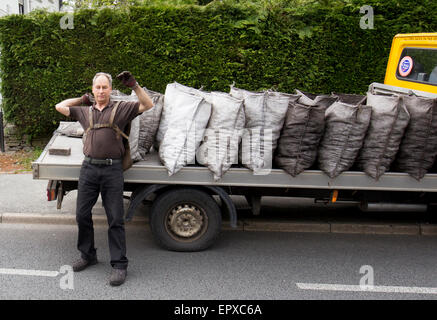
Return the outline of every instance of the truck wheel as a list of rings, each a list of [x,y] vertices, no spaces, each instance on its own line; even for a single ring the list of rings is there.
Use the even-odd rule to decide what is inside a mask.
[[[184,189],[171,189],[158,196],[153,203],[151,210],[150,223],[151,230],[154,237],[158,244],[166,249],[174,251],[198,251],[206,249],[214,243],[220,233],[221,225],[221,211],[215,200],[208,193],[195,189],[186,188]]]

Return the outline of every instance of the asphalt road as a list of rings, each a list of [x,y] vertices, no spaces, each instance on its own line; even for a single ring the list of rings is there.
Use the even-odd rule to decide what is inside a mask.
[[[100,263],[81,273],[71,273],[69,267],[79,254],[76,248],[77,230],[75,225],[60,225],[0,223],[0,299],[76,299],[85,300],[104,299],[189,300],[210,299],[224,300],[245,299],[253,300],[304,299],[437,299],[437,279],[435,275],[437,256],[435,252],[437,237],[413,235],[382,235],[362,234],[237,231],[224,230],[217,244],[206,251],[194,253],[181,253],[165,251],[155,244],[147,225],[127,225],[129,267],[127,282],[120,288],[111,288],[108,283],[110,271],[106,226],[96,225],[96,243]],[[314,222],[355,221],[400,222],[414,225],[426,221],[426,215],[413,213],[397,214],[372,214],[359,212],[354,206],[314,204],[313,199],[290,199],[264,198],[260,218]],[[53,215],[60,214],[73,216],[75,212],[76,191],[66,194],[61,211],[56,209],[56,202],[47,202],[45,191],[47,181],[33,180],[31,174],[8,175],[2,174],[0,178],[0,213]],[[252,217],[243,197],[233,197],[240,218]],[[96,215],[105,215],[100,200],[92,211]],[[141,206],[136,214],[147,216],[147,206]]]
[[[110,270],[106,227],[96,226],[96,244],[100,263],[80,273],[70,273],[60,268],[73,262],[79,255],[75,247],[77,230],[75,226],[0,224],[0,299],[145,299],[149,300],[166,299],[265,299],[269,300],[284,299],[437,299],[437,279],[435,275],[437,266],[436,237],[384,235],[356,235],[324,233],[291,233],[223,231],[218,242],[207,251],[192,253],[181,253],[166,251],[156,246],[147,227],[127,226],[128,257],[130,261],[127,281],[123,286],[115,288],[109,286],[108,281]],[[383,292],[364,291],[360,285],[374,285],[373,290],[382,290]]]

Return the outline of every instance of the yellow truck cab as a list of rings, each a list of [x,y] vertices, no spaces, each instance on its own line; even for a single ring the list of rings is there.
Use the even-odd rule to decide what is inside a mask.
[[[387,66],[384,84],[394,86],[433,93],[437,94],[437,33],[417,33],[415,34],[399,34],[394,37]]]

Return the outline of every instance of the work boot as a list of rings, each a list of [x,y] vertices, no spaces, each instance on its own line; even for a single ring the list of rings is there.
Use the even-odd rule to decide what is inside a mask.
[[[96,258],[92,260],[86,260],[82,258],[80,258],[80,259],[74,262],[72,267],[74,272],[78,272],[83,270],[87,268],[89,266],[97,264],[97,258]]]
[[[113,268],[111,273],[110,280],[110,285],[113,286],[118,286],[124,283],[127,274],[127,270],[125,269],[119,269]]]

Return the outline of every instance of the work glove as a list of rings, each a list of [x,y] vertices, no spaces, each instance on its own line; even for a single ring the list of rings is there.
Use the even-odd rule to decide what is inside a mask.
[[[82,105],[86,106],[90,106],[93,105],[93,98],[91,94],[89,93],[84,94],[81,98],[81,101]]]
[[[124,71],[117,76],[117,77],[123,84],[132,89],[135,89],[138,85],[138,83],[131,73],[128,71]]]

